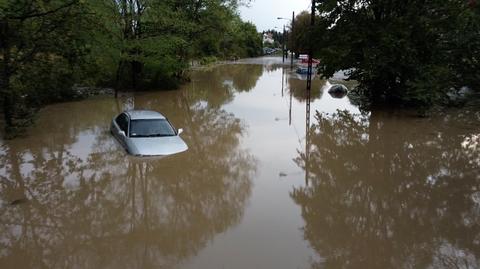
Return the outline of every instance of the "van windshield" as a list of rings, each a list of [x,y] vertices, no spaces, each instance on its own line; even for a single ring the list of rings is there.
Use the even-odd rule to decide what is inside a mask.
[[[149,137],[170,136],[175,136],[176,132],[171,125],[166,119],[148,119],[144,120],[132,120],[130,124],[130,137]]]

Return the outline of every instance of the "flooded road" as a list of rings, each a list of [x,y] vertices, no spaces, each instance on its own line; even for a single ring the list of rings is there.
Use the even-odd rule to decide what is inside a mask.
[[[429,118],[419,118],[407,113],[378,111],[362,112],[346,98],[334,98],[327,93],[328,85],[339,81],[316,79],[313,84],[310,123],[307,127],[305,81],[288,68],[278,64],[278,58],[263,58],[191,72],[192,81],[175,91],[124,94],[117,101],[110,97],[98,97],[83,101],[52,105],[42,110],[35,124],[24,138],[1,142],[0,165],[0,268],[480,268],[480,111],[472,108],[439,113]],[[182,137],[189,146],[189,151],[160,159],[142,159],[129,156],[108,132],[111,119],[121,111],[132,108],[154,109],[165,114],[176,128],[183,128]]]

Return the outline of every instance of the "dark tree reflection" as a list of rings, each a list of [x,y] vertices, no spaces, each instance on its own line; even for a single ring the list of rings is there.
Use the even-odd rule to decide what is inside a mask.
[[[288,85],[290,93],[292,94],[294,98],[301,102],[306,102],[307,97],[306,94],[306,76],[294,73],[291,73],[288,79]],[[322,96],[323,92],[323,87],[327,81],[323,80],[316,78],[312,80],[311,101],[318,99]]]
[[[294,161],[301,167],[309,171],[308,186],[293,189],[291,196],[300,207],[305,221],[304,236],[322,259],[312,264],[312,268],[478,268],[480,264],[480,171],[478,144],[479,120],[471,115],[451,114],[424,119],[374,112],[369,117],[352,115],[347,112],[339,112],[331,117],[316,113],[316,123],[310,129],[310,156],[308,164],[304,151]]]
[[[116,104],[113,100],[103,99],[58,105],[50,108],[46,117],[40,119],[28,138],[12,141],[2,146],[0,160],[0,268],[171,268],[197,253],[217,234],[225,231],[239,222],[251,190],[251,178],[256,169],[256,162],[250,154],[239,147],[239,140],[244,130],[243,124],[232,115],[217,107],[203,106],[200,93],[167,92],[154,99],[151,95],[141,95],[134,100],[135,107],[150,107],[167,113],[173,123],[186,129],[183,136],[190,148],[187,152],[161,159],[138,159],[128,156],[108,133],[109,121],[125,104]]]
[[[238,92],[247,92],[253,89],[264,72],[264,68],[262,65],[240,64],[235,65],[228,65],[228,68],[221,66],[209,69],[195,71],[191,76],[192,82],[188,85],[190,94],[196,95],[196,99],[202,99],[208,102],[210,106],[218,107],[232,101],[235,93]]]
[[[243,92],[247,92],[253,89],[256,85],[260,77],[264,71],[264,65],[252,65],[238,64],[228,68],[224,71],[227,78],[232,80],[233,86],[236,91]]]

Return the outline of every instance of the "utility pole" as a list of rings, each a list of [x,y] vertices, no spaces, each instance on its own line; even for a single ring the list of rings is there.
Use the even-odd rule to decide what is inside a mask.
[[[282,44],[283,42],[282,47],[282,63],[286,62],[285,61],[285,46],[286,40],[285,29],[285,25],[283,25],[283,40]]]
[[[295,16],[295,12],[292,12],[291,30],[291,49],[291,69],[293,69],[294,54],[294,50],[295,44],[294,45],[295,40],[293,35],[294,33],[294,28]]]
[[[285,29],[285,23],[283,26],[283,41],[282,62],[285,63],[285,58],[288,58],[288,52],[286,46],[287,41],[287,37]],[[293,30],[293,21],[290,21],[290,19],[281,17],[277,17],[277,20],[287,20],[291,22],[292,24],[292,32]],[[293,56],[292,59],[291,65],[293,68]],[[293,55],[293,49],[292,51],[292,57]],[[293,42],[293,37],[292,40]],[[294,13],[293,14],[294,16]]]
[[[309,40],[309,50],[308,61],[307,82],[307,89],[306,93],[307,101],[307,105],[306,109],[307,115],[307,128],[309,128],[310,124],[310,109],[311,87],[312,83],[313,63],[313,44],[312,40]],[[312,0],[311,14],[310,29],[309,28],[310,37],[311,39],[315,20],[315,0]]]
[[[313,61],[313,43],[311,39],[309,41],[308,71],[307,72],[307,84],[306,95],[307,99],[306,106],[306,131],[305,152],[306,156],[305,165],[305,181],[307,187],[309,183],[308,181],[309,179],[310,145],[310,113],[311,91],[312,79],[313,67],[312,69]],[[315,21],[315,0],[312,0],[311,7],[311,17],[309,33],[309,37],[312,38],[313,29]]]

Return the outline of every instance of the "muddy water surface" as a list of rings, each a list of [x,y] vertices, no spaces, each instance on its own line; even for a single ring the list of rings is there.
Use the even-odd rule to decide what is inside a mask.
[[[363,113],[346,98],[332,98],[325,89],[338,80],[314,80],[311,98],[310,126],[307,126],[305,81],[288,68],[278,64],[278,58],[264,58],[192,72],[192,82],[175,91],[125,94],[117,101],[110,97],[53,105],[42,110],[35,124],[24,138],[1,142],[0,157],[0,268],[480,268],[480,112],[474,108],[438,113],[429,118],[418,118],[409,113],[376,111]],[[188,152],[159,159],[141,159],[128,156],[108,131],[110,120],[122,110],[132,108],[152,109],[163,112],[176,127],[184,129],[183,138],[189,146]]]

